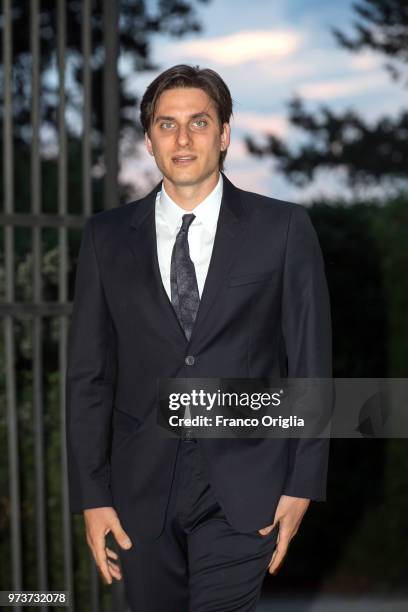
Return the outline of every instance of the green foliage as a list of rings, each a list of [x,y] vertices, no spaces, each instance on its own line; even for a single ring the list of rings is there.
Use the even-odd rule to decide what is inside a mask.
[[[408,513],[408,439],[350,440],[338,439],[331,442],[328,494],[328,503],[314,506],[292,546],[291,557],[275,587],[292,587],[294,582],[304,588],[317,588],[330,591],[357,593],[374,592],[394,595],[398,591],[406,593],[406,569],[408,561],[406,517]],[[334,344],[334,369],[336,377],[407,377],[408,327],[407,323],[408,277],[406,273],[408,266],[408,194],[403,194],[385,202],[357,202],[352,205],[341,203],[315,203],[309,210],[318,233],[324,254],[331,298]]]
[[[389,376],[398,377],[408,377],[408,280],[406,271],[408,270],[408,204],[406,195],[402,194],[389,202],[386,206],[381,208],[373,220],[372,228],[379,250],[386,299],[388,351],[388,370]]]

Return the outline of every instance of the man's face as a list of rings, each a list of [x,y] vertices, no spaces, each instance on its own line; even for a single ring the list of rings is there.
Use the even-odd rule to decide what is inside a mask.
[[[230,126],[225,122],[221,131],[215,105],[204,90],[197,88],[175,88],[163,92],[158,99],[149,135],[145,134],[145,140],[148,151],[154,156],[158,167],[163,175],[176,186],[196,185],[204,181],[214,173],[218,173],[220,152],[228,148],[230,137]]]

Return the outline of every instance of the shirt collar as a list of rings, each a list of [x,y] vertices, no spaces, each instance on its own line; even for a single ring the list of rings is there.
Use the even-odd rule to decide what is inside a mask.
[[[221,203],[223,188],[223,182],[221,173],[219,173],[219,178],[217,183],[213,190],[191,211],[196,217],[198,221],[202,223],[207,230],[212,231],[217,224]],[[189,213],[182,208],[175,202],[170,197],[165,190],[163,183],[160,191],[158,193],[157,203],[160,215],[172,232],[176,231],[182,225],[182,216]],[[195,219],[192,223],[196,223]]]

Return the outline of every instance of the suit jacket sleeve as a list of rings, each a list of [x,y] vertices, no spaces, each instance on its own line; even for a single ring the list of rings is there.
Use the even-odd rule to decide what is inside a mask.
[[[283,284],[282,323],[287,356],[288,378],[332,378],[331,322],[329,298],[322,255],[317,236],[306,209],[296,204],[292,211],[288,229]],[[283,491],[286,495],[324,501],[326,497],[326,487],[329,450],[329,438],[294,438],[289,441],[289,467]]]
[[[71,512],[78,513],[87,508],[106,506],[112,506],[110,487],[110,467],[109,462],[110,444],[111,415],[115,381],[115,351],[113,327],[102,286],[93,236],[93,221],[90,217],[85,225],[79,254],[75,285],[73,310],[68,345],[68,363],[66,381],[66,432],[70,505]]]

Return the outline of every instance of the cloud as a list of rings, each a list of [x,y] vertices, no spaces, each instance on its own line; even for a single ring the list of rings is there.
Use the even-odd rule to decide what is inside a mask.
[[[383,63],[378,56],[371,52],[361,52],[356,55],[353,54],[350,58],[351,67],[359,71],[369,71],[381,68]]]
[[[268,114],[256,112],[235,112],[232,124],[232,129],[241,132],[259,133],[263,135],[268,132],[272,132],[280,137],[284,137],[288,131],[288,121],[283,113],[270,113]]]
[[[194,58],[199,57],[218,64],[229,65],[241,64],[245,62],[287,57],[294,53],[300,46],[301,38],[299,34],[290,30],[255,30],[251,31],[242,31],[229,35],[199,40],[181,42],[169,48],[169,52],[172,57]]]
[[[297,88],[297,93],[302,97],[308,99],[319,99],[338,98],[347,96],[360,94],[372,89],[380,88],[384,86],[384,75],[377,73],[361,77],[360,75],[334,80],[321,81],[304,84]]]

